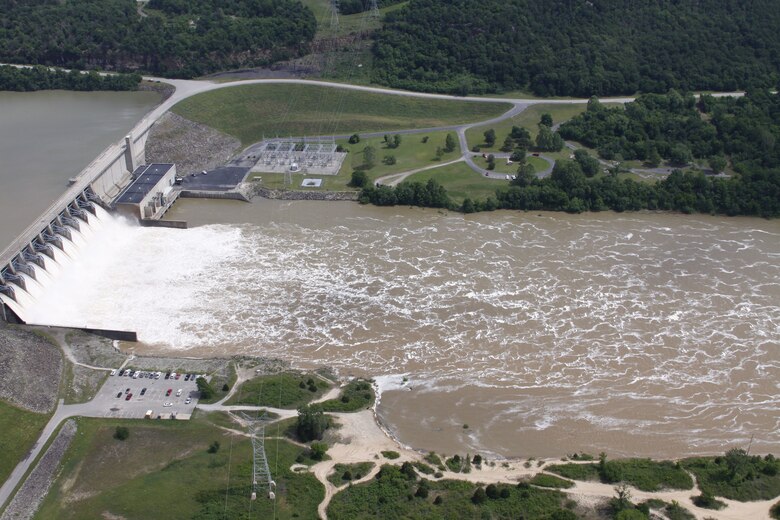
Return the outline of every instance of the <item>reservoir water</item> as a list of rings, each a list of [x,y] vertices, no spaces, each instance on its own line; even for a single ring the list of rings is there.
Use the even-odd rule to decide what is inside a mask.
[[[30,313],[40,322],[136,330],[142,343],[133,347],[138,352],[173,352],[183,355],[254,354],[281,357],[302,368],[328,364],[342,373],[376,377],[383,391],[377,413],[390,430],[406,445],[448,453],[483,452],[503,455],[556,456],[582,450],[613,455],[672,456],[718,452],[753,441],[753,452],[777,451],[780,436],[780,221],[666,214],[582,214],[498,212],[466,216],[432,210],[366,207],[351,203],[256,201],[252,203],[179,200],[168,217],[190,221],[189,230],[138,228],[116,220],[103,230],[111,239],[89,241],[79,262],[72,263]]]
[[[44,91],[25,93],[0,91],[0,251],[4,248],[65,190],[68,179],[77,174],[111,143],[120,139],[161,99],[158,94],[150,92],[88,92]]]

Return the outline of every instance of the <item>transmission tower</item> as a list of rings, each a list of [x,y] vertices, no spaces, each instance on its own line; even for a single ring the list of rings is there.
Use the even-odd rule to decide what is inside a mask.
[[[264,445],[265,433],[265,424],[268,419],[265,414],[258,418],[251,418],[246,414],[242,414],[243,418],[248,422],[253,450],[253,475],[251,499],[256,501],[258,489],[267,491],[267,495],[269,499],[274,500],[276,484],[273,480],[271,474],[267,459]]]
[[[331,20],[330,24],[331,26],[331,30],[335,33],[339,30],[339,15],[338,17],[339,10],[339,0],[331,0],[330,4],[331,10]]]
[[[370,17],[375,18],[379,18],[379,11],[378,4],[377,0],[370,0]]]

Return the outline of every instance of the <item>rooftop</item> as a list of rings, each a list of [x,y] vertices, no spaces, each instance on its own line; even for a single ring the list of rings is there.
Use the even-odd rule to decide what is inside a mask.
[[[139,166],[133,173],[134,180],[119,197],[116,202],[118,204],[138,204],[160,181],[170,170],[175,165],[171,164],[152,164]]]

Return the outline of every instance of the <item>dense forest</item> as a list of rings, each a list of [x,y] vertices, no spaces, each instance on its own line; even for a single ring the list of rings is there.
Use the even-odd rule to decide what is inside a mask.
[[[526,89],[540,96],[580,96],[626,94],[638,92],[665,92],[671,89],[729,91],[750,86],[768,86],[776,84],[780,67],[780,12],[776,0],[575,0],[413,0],[404,8],[388,14],[384,28],[376,35],[373,81],[400,88],[461,94]]]
[[[103,90],[118,91],[137,90],[142,77],[137,74],[119,74],[101,75],[93,71],[86,73],[73,70],[69,72],[38,66],[27,68],[21,68],[10,66],[0,66],[0,91],[26,91],[49,90],[55,89],[81,91],[90,91]]]
[[[497,190],[496,197],[481,201],[466,200],[457,208],[438,185],[400,185],[395,188],[383,187],[365,187],[360,200],[380,205],[397,204],[442,207],[468,212],[498,209],[546,210],[574,212],[607,210],[634,211],[643,209],[774,217],[780,216],[780,95],[756,89],[741,98],[716,98],[705,95],[697,102],[691,94],[646,95],[622,108],[606,108],[596,101],[590,101],[587,111],[561,126],[560,132],[567,137],[597,148],[603,157],[651,160],[656,154],[673,162],[686,163],[692,158],[705,159],[717,171],[724,170],[730,158],[735,174],[726,177],[707,175],[701,172],[676,170],[666,178],[654,184],[619,178],[618,167],[601,176],[591,166],[593,158],[584,153],[575,153],[575,160],[557,161],[550,178],[539,179],[529,170],[521,167],[511,185]]]
[[[136,0],[0,0],[0,61],[58,66],[69,68],[138,71],[168,76],[189,77],[224,69],[262,65],[300,55],[306,52],[316,30],[316,21],[311,11],[296,0],[151,0],[140,14]]]

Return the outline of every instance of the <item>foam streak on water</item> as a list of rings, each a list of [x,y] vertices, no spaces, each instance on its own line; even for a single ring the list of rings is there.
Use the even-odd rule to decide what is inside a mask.
[[[513,439],[543,434],[534,454],[554,454],[611,443],[614,451],[645,454],[647,439],[663,440],[669,452],[719,451],[724,442],[740,442],[754,434],[761,446],[777,445],[780,366],[780,226],[762,221],[649,215],[534,216],[513,214],[481,215],[471,219],[417,211],[382,213],[376,210],[337,209],[339,218],[311,225],[276,221],[255,225],[209,225],[184,231],[127,227],[103,243],[68,267],[34,312],[40,321],[134,330],[145,343],[196,353],[224,350],[285,357],[301,365],[326,363],[346,372],[409,375],[411,389],[395,390],[383,398],[380,414],[394,424],[401,439],[415,446],[449,434],[455,444],[507,454],[524,452]],[[468,435],[457,430],[462,421],[473,425]],[[415,397],[415,405],[399,401],[404,392]]]

